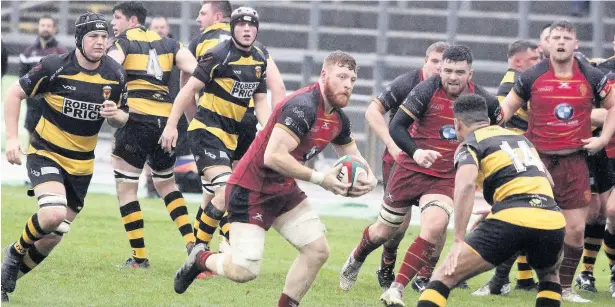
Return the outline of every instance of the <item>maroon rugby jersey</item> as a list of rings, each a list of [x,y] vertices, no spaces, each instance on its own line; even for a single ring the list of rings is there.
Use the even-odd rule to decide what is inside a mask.
[[[390,119],[391,121],[405,99],[410,93],[413,88],[419,83],[423,81],[423,73],[422,69],[417,69],[401,75],[394,79],[391,84],[386,87],[376,98],[376,99],[383,107],[385,111],[390,113]],[[393,163],[394,159],[385,147],[382,157],[386,163]]]
[[[525,101],[532,100],[531,107],[528,113],[528,129],[525,135],[535,146],[538,151],[554,151],[580,148],[585,144],[580,140],[592,137],[591,126],[591,112],[594,106],[600,106],[601,99],[599,93],[604,84],[600,82],[603,78],[603,72],[587,64],[581,63],[575,56],[573,68],[573,77],[566,79],[556,77],[549,59],[543,60],[536,65],[520,75],[513,88],[516,94]]]
[[[429,175],[442,178],[454,178],[455,172],[453,163],[455,151],[459,144],[456,137],[453,108],[454,98],[450,97],[442,87],[440,76],[433,76],[417,85],[399,108],[417,120],[407,129],[419,149],[438,151],[441,155],[429,169],[419,166],[407,153],[403,152],[398,161],[404,168]],[[486,90],[470,81],[465,94],[474,93],[484,97],[487,102],[488,114],[492,124],[498,123],[502,118],[500,106],[496,96],[489,94]]]
[[[316,83],[297,91],[276,106],[265,127],[257,136],[244,156],[234,170],[228,182],[258,192],[271,194],[286,190],[291,186],[296,184],[295,179],[280,174],[264,165],[264,153],[274,127],[279,127],[285,129],[299,140],[299,145],[290,153],[298,162],[302,163],[312,158],[322,151],[330,143],[341,145],[347,145],[353,142],[349,120],[342,110],[334,109],[329,115],[324,112],[325,103],[321,95],[319,84]]]
[[[598,95],[602,98],[604,98],[608,96],[609,92],[615,89],[615,73],[611,73],[607,75],[607,77],[606,84],[603,86],[601,91]],[[615,158],[615,133],[607,146],[605,147],[606,153],[608,158]]]

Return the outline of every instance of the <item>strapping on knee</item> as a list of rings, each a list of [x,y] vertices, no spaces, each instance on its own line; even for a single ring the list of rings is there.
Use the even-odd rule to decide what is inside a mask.
[[[296,218],[288,221],[278,229],[279,233],[295,247],[300,248],[309,244],[324,236],[325,234],[325,227],[318,215],[315,211],[309,210]]]
[[[118,169],[114,170],[114,176],[117,182],[124,183],[138,183],[139,181],[140,173],[126,171],[122,170],[116,170]]]
[[[174,178],[174,169],[173,168],[163,171],[153,171],[152,169],[152,178],[153,182],[160,182],[172,179]]]
[[[210,181],[204,180],[203,178],[202,183],[202,185],[204,193],[208,195],[214,195],[216,190],[220,188],[224,188],[231,175],[231,172],[225,172],[216,176]]]
[[[432,207],[436,207],[440,208],[446,212],[448,216],[449,220],[452,213],[453,215],[454,210],[453,206],[450,204],[446,202],[438,200],[433,200],[426,203],[420,207],[421,213],[422,213],[427,209]]]
[[[259,275],[264,251],[264,238],[254,236],[247,238],[233,238],[236,239],[232,243],[231,255],[233,264],[241,267],[253,274],[253,277],[248,279],[254,279]]]
[[[404,212],[397,212],[389,208],[387,208],[387,206],[383,204],[380,211],[378,218],[379,221],[388,226],[394,228],[399,228],[402,224],[404,222],[406,213]]]
[[[47,193],[40,195],[38,198],[38,204],[40,209],[49,208],[66,208],[67,206],[67,199],[65,195],[58,194],[54,193]]]

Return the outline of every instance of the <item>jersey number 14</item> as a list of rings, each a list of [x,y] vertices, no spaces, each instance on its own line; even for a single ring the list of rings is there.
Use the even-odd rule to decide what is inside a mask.
[[[521,172],[526,171],[528,166],[533,166],[537,167],[540,171],[544,172],[544,166],[542,162],[538,156],[531,150],[527,142],[523,141],[518,141],[518,150],[514,150],[507,141],[503,141],[500,147],[511,159],[515,168],[516,168],[517,172]]]

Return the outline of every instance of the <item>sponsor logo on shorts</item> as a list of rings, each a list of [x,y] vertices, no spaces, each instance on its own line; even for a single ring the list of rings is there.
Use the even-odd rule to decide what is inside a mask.
[[[31,174],[37,177],[39,177],[41,175],[40,172],[33,169],[31,169],[30,172]]]
[[[51,174],[60,174],[60,172],[58,168],[54,167],[42,167],[41,169],[41,173],[42,175]]]
[[[262,222],[263,222],[263,218],[262,214],[258,213],[256,213],[253,218],[253,219],[258,220]]]
[[[217,157],[216,155],[210,152],[209,152],[205,149],[203,150],[204,154],[205,155],[211,158],[212,159],[216,159]]]
[[[62,85],[63,88],[68,90],[75,91],[76,89],[76,87],[74,86],[66,85]]]
[[[76,119],[94,121],[101,120],[100,112],[103,108],[102,104],[93,103],[64,98],[64,102],[62,112],[65,115]]]
[[[390,192],[386,194],[385,198],[389,200],[389,201],[393,201],[394,200],[393,196]]]
[[[230,92],[230,94],[234,97],[242,99],[247,99],[252,97],[255,90],[258,86],[261,83],[257,82],[239,82],[235,81],[232,88]]]

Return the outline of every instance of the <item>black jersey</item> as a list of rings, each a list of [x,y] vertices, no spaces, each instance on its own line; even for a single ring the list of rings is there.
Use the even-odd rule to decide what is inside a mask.
[[[41,94],[35,102],[43,104],[43,113],[34,131],[28,153],[44,156],[56,162],[71,175],[89,175],[93,173],[94,161],[94,149],[97,143],[98,135],[104,120],[100,115],[105,100],[112,100],[119,104],[122,92],[125,88],[126,76],[124,69],[114,59],[104,55],[97,70],[89,71],[79,66],[74,51],[63,55],[50,55],[45,58],[25,75],[18,80],[26,95],[31,97]]]

